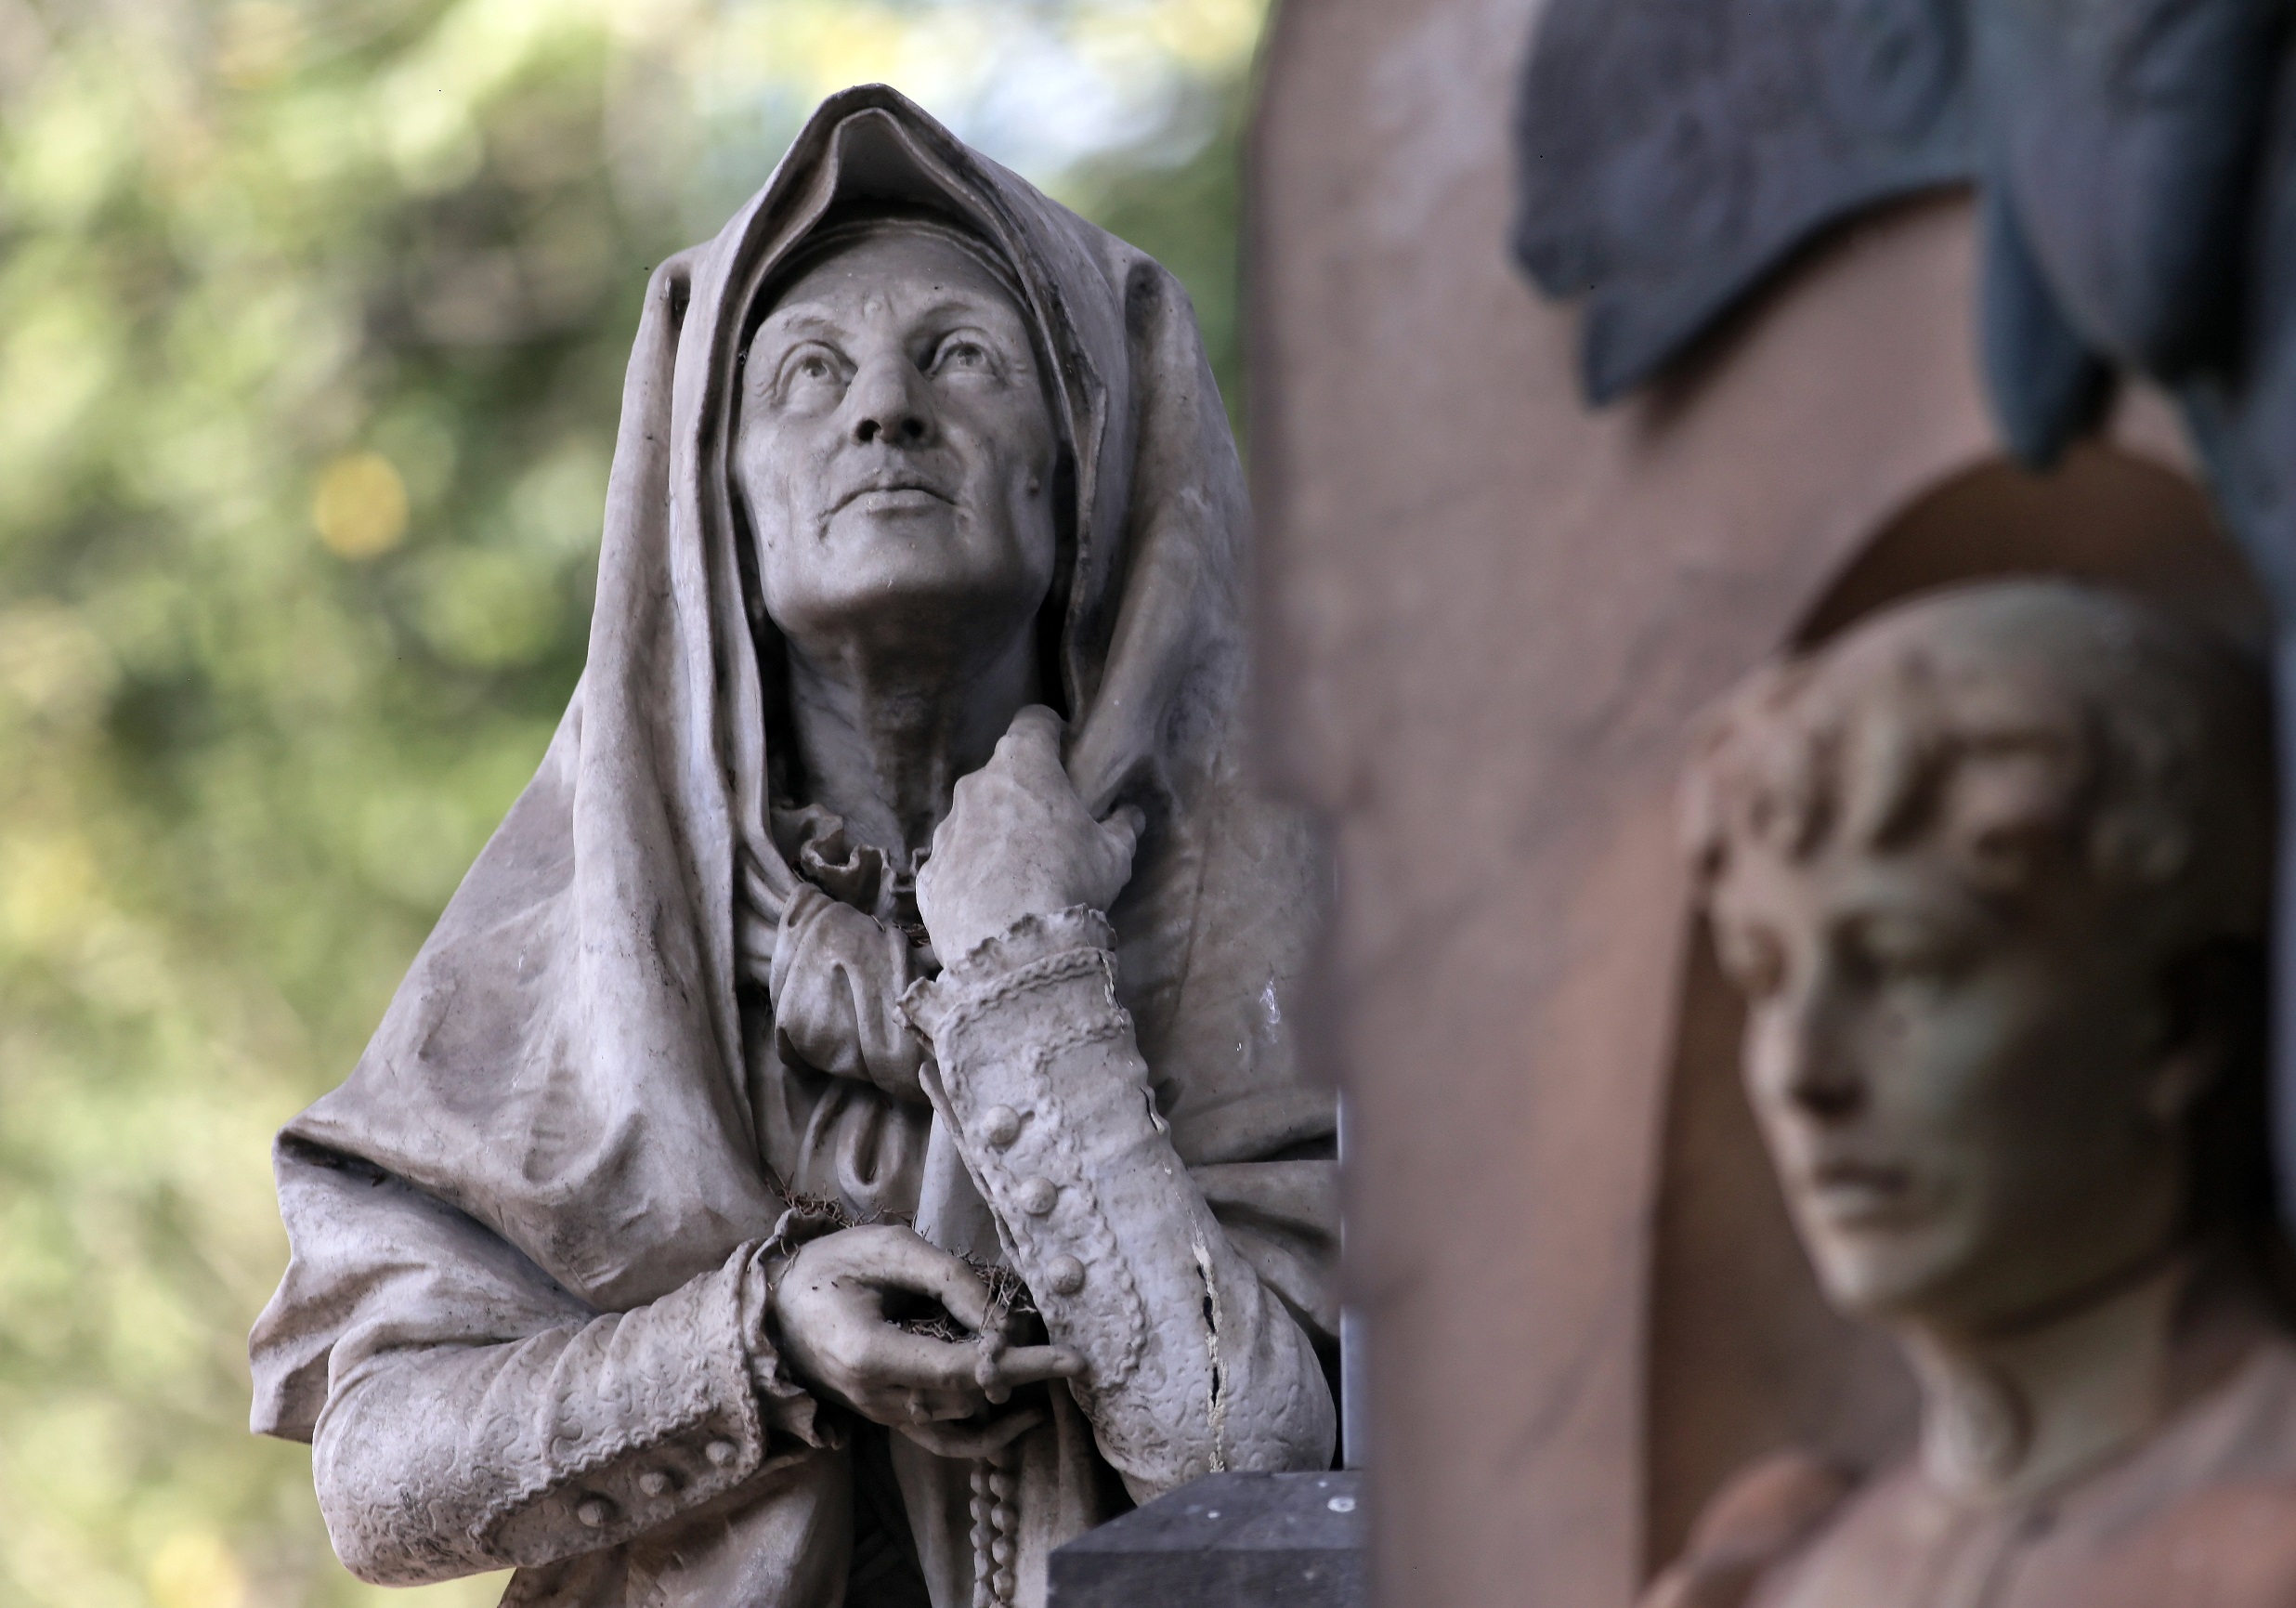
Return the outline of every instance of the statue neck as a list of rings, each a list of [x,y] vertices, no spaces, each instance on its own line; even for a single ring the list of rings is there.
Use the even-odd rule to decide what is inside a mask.
[[[1964,1501],[1991,1504],[2029,1498],[2133,1445],[2156,1430],[2198,1384],[2222,1377],[2224,1363],[2254,1333],[2245,1301],[2211,1301],[2211,1314],[2196,1314],[2197,1258],[2180,1255],[2149,1262],[2081,1305],[2027,1325],[1974,1336],[1911,1323],[1899,1327],[1898,1338],[1920,1380],[1924,1401],[1921,1448],[1924,1471],[1938,1488]],[[2204,1315],[2235,1321],[2197,1321]]]
[[[788,648],[789,703],[800,797],[839,814],[853,838],[897,856],[927,847],[934,829],[948,813],[955,781],[984,765],[1020,708],[1042,699],[1033,631],[1022,631],[995,653],[960,656],[872,651],[867,645],[844,645],[831,650]]]

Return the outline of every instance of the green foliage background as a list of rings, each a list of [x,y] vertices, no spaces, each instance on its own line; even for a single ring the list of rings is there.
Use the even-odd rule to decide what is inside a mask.
[[[1262,0],[0,0],[0,1603],[80,1608],[250,1608],[380,1600],[333,1563],[310,1496],[307,1450],[248,1436],[244,1334],[284,1263],[266,1156],[270,1131],[346,1073],[436,913],[535,763],[579,671],[620,380],[647,268],[709,232],[757,184],[822,92],[886,77],[1077,206],[1165,259],[1191,284],[1233,402],[1235,146]],[[431,1605],[492,1602],[499,1579],[395,1595]]]

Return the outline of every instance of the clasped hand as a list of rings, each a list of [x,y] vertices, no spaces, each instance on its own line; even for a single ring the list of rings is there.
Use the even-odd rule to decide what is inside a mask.
[[[984,1458],[1044,1418],[1041,1408],[989,1417],[1021,1385],[1079,1375],[1084,1362],[1074,1352],[1051,1345],[1010,1345],[1010,1327],[983,1280],[962,1260],[939,1249],[907,1227],[870,1225],[833,1232],[802,1247],[774,1289],[773,1310],[783,1356],[811,1388],[875,1422],[892,1428],[944,1458]],[[893,1317],[895,1304],[917,1306],[919,1297],[930,1299],[976,1336],[970,1341],[952,1341],[904,1330]]]
[[[986,938],[997,936],[1021,919],[1082,906],[1105,911],[1128,882],[1142,817],[1128,805],[1104,823],[1093,819],[1061,763],[1062,720],[1049,707],[1030,706],[1019,711],[987,763],[955,785],[950,813],[934,832],[931,856],[918,876],[919,909],[944,965],[957,962]]]

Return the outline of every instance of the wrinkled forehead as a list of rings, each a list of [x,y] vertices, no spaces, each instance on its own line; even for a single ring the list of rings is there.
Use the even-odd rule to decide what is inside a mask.
[[[942,307],[971,310],[1024,329],[1029,322],[1018,281],[986,243],[951,227],[920,219],[889,219],[827,228],[798,250],[786,268],[767,284],[752,317],[761,329],[786,327],[810,319],[849,320],[872,306],[913,318]]]

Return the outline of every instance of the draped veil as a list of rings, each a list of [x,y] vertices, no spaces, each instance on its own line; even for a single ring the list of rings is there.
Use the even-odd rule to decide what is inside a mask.
[[[970,150],[892,89],[868,85],[825,102],[768,182],[717,236],[654,271],[625,384],[586,669],[539,769],[450,901],[351,1077],[282,1131],[276,1162],[294,1259],[252,1341],[257,1431],[307,1440],[326,1396],[331,1353],[353,1325],[418,1341],[468,1283],[430,1252],[380,1247],[340,1187],[345,1171],[410,1188],[453,1215],[469,1260],[500,1262],[551,1294],[493,1319],[503,1329],[655,1301],[770,1231],[792,1191],[831,1195],[854,1216],[915,1212],[927,1171],[929,1110],[858,1079],[788,1063],[761,1013],[782,916],[819,881],[776,835],[768,741],[781,649],[760,603],[727,470],[741,351],[772,277],[817,229],[865,208],[933,215],[977,238],[1011,270],[1046,364],[1074,502],[1046,636],[1070,726],[1068,768],[1090,807],[1137,802],[1150,817],[1132,882],[1114,911],[1120,989],[1176,1144],[1236,1246],[1320,1343],[1336,1327],[1332,1100],[1295,1065],[1287,1015],[1326,887],[1322,859],[1303,822],[1254,792],[1239,774],[1246,508],[1237,458],[1186,296],[1166,269]],[[854,985],[855,1033],[873,1033],[866,977]]]

